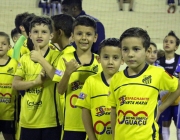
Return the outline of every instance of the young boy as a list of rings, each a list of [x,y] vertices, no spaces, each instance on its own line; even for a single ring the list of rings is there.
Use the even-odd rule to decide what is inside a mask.
[[[14,47],[13,52],[12,58],[13,58],[19,61],[20,57],[24,54],[28,53],[29,51],[29,49],[27,47],[27,38],[28,36],[23,25],[23,20],[29,16],[35,16],[32,12],[32,14],[26,12],[24,13],[18,14],[15,19],[15,24],[16,28],[21,35]]]
[[[31,52],[22,56],[13,82],[13,87],[18,90],[24,90],[27,92],[22,95],[21,101],[20,124],[21,128],[21,132],[20,139],[23,140],[41,139],[46,140],[60,140],[61,131],[59,117],[59,97],[56,93],[55,87],[55,83],[50,79],[45,77],[46,76],[44,72],[42,74],[42,66],[38,63],[31,60]],[[40,52],[41,55],[52,65],[57,58],[56,51],[49,48],[49,40],[51,40],[53,36],[52,31],[53,31],[52,22],[49,18],[43,17],[34,17],[30,25],[30,37],[32,40],[34,45],[34,49]]]
[[[51,41],[53,43],[57,43],[60,48],[61,52],[61,56],[62,55],[65,53],[71,53],[75,51],[74,47],[71,45],[70,44],[69,39],[71,36],[72,31],[72,27],[74,20],[74,18],[69,15],[63,14],[59,14],[61,15],[56,15],[51,17],[52,21],[53,19],[54,24],[54,28],[53,33],[54,35]]]
[[[21,35],[15,27],[13,30],[12,28],[11,34],[11,38],[14,43],[18,42],[17,41]]]
[[[0,81],[0,133],[1,131],[5,140],[14,140],[15,136],[15,127],[16,105],[17,95],[17,91],[12,88],[12,83],[13,79],[16,69],[17,65],[17,61],[13,59],[10,58],[7,54],[7,53],[11,46],[10,45],[10,40],[9,36],[5,33],[4,32],[0,32],[0,78],[1,76]]]
[[[85,82],[80,94],[79,93],[78,99],[75,105],[82,108],[82,118],[85,129],[89,139],[92,140],[111,140],[112,138],[112,132],[110,124],[110,116],[111,106],[107,106],[107,100],[109,89],[109,85],[112,77],[119,69],[121,62],[122,62],[121,58],[121,50],[119,44],[120,44],[119,39],[113,38],[110,38],[106,39],[100,43],[99,52],[99,62],[101,63],[103,70],[103,72],[97,74],[89,77],[88,78]]]
[[[53,81],[59,82],[57,85],[58,92],[61,94],[65,94],[65,114],[64,133],[63,140],[84,140],[86,136],[85,130],[82,122],[81,115],[81,109],[76,107],[75,104],[79,94],[83,86],[86,79],[91,75],[93,75],[100,72],[101,71],[101,67],[97,60],[97,55],[92,53],[91,52],[91,48],[93,43],[96,42],[97,38],[96,29],[96,25],[95,21],[91,18],[87,16],[81,16],[77,18],[76,19],[73,25],[73,30],[72,37],[74,40],[77,46],[77,50],[75,52],[67,54],[62,55],[62,56],[59,61],[57,67],[57,69],[54,76]]]
[[[110,86],[110,95],[108,99],[108,103],[111,107],[111,124],[113,136],[113,140],[129,140],[133,138],[133,140],[146,140],[159,139],[158,126],[156,122],[156,118],[158,119],[160,113],[166,108],[179,96],[180,92],[180,88],[179,84],[178,79],[170,75],[161,68],[146,64],[145,57],[146,59],[146,52],[150,45],[150,38],[146,31],[140,28],[130,28],[123,33],[120,38],[120,43],[122,51],[122,55],[123,59],[128,66],[124,71],[119,72],[113,76]],[[159,93],[159,90],[166,90],[172,92],[169,99],[160,105],[157,113],[157,101]]]
[[[176,54],[175,52],[178,48],[180,42],[179,39],[173,31],[170,31],[167,36],[164,38],[163,43],[163,47],[165,54],[164,56],[159,58],[157,61],[157,63],[163,67],[168,73],[178,78],[180,77],[179,75],[180,73],[179,65],[180,63],[180,55]],[[180,97],[178,97],[174,103],[170,106],[161,114],[162,116],[162,133],[164,140],[168,140],[170,135],[170,126],[172,118],[174,121],[175,126],[177,123],[178,106],[180,99]],[[166,94],[161,98],[162,102],[168,98],[169,94]],[[180,130],[178,127],[177,130],[177,139],[180,140]]]

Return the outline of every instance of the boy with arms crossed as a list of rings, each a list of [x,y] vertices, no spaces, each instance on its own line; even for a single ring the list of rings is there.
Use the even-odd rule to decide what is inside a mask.
[[[96,25],[95,21],[91,18],[87,16],[81,16],[77,18],[76,19],[73,25],[73,30],[72,37],[74,40],[77,46],[77,50],[75,52],[67,54],[62,55],[58,63],[57,69],[54,76],[53,81],[55,81],[59,82],[57,86],[59,94],[64,94],[65,92],[65,100],[66,98],[65,105],[65,112],[64,133],[63,140],[84,140],[86,136],[85,130],[82,122],[81,115],[81,109],[77,108],[75,105],[76,101],[85,81],[90,75],[93,75],[101,71],[101,67],[97,60],[97,55],[92,53],[91,50],[92,44],[96,41],[97,37],[96,30]]]
[[[146,52],[150,45],[150,38],[146,31],[140,28],[130,28],[123,33],[120,38],[120,43],[122,51],[122,56],[124,60],[128,66],[124,71],[119,72],[115,74],[111,81],[110,88],[110,95],[108,99],[108,103],[111,107],[111,123],[113,135],[113,140],[128,140],[133,138],[135,140],[146,140],[159,139],[158,130],[158,126],[156,122],[156,116],[158,120],[158,118],[160,113],[166,108],[179,96],[180,92],[180,88],[178,79],[170,75],[161,68],[146,64],[145,57],[146,59]],[[158,107],[158,113],[157,110],[157,101],[159,93],[159,90],[167,90],[171,92],[170,98]]]
[[[97,74],[89,77],[88,78],[85,83],[76,103],[76,107],[77,106],[82,108],[82,115],[83,123],[89,139],[92,140],[111,140],[112,138],[111,128],[110,123],[110,116],[111,106],[107,106],[107,100],[109,89],[109,85],[112,77],[119,69],[121,62],[122,62],[121,58],[121,50],[119,44],[120,44],[119,39],[113,38],[109,38],[104,40],[100,43],[99,54],[99,62],[101,63],[103,70],[103,72]]]
[[[1,131],[5,140],[14,140],[15,138],[15,127],[16,105],[17,95],[17,91],[12,88],[12,83],[13,79],[17,66],[17,61],[13,59],[10,58],[7,54],[9,49],[11,48],[10,43],[10,38],[6,33],[2,32],[0,32],[0,78],[1,76],[0,81],[0,133]]]
[[[38,63],[31,60],[31,54],[33,51],[30,53],[28,53],[22,56],[13,82],[13,87],[18,90],[27,90],[23,96],[22,94],[21,105],[20,121],[21,129],[21,134],[20,139],[23,140],[41,139],[46,140],[60,140],[61,131],[59,117],[59,97],[56,93],[55,86],[55,82],[48,78],[44,79],[46,75],[40,71],[42,71],[42,66]],[[29,35],[34,45],[34,49],[40,52],[49,63],[53,64],[57,57],[59,53],[55,53],[58,52],[49,48],[49,40],[53,38],[52,30],[53,32],[52,22],[49,18],[43,17],[35,17],[31,22],[30,29],[30,33]]]

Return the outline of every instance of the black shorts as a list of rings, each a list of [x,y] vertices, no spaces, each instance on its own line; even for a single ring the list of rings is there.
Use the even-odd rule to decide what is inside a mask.
[[[10,134],[15,135],[15,122],[13,121],[0,120],[0,132],[4,133],[5,134]]]
[[[62,127],[60,126],[57,127],[45,128],[32,129],[26,128],[21,127],[21,129],[20,140],[60,140],[61,136],[61,131]]]
[[[68,131],[64,130],[63,140],[85,140],[86,136],[86,132],[82,132],[72,131]]]

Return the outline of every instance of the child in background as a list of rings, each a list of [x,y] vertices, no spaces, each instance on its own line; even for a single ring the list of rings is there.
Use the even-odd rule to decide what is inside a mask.
[[[16,43],[14,47],[13,52],[12,58],[13,58],[19,61],[20,57],[24,54],[28,53],[29,51],[29,49],[27,47],[27,37],[28,37],[25,30],[24,26],[22,24],[23,21],[26,17],[30,16],[34,16],[33,12],[32,14],[30,14],[26,12],[24,13],[23,13],[16,15],[15,22],[15,24],[16,28],[21,35],[17,42]]]
[[[167,11],[169,13],[171,13],[171,9],[173,14],[174,12],[175,14],[176,8],[175,1],[173,0],[168,0],[168,3],[169,7]]]
[[[96,23],[91,17],[87,16],[79,16],[75,21],[73,25],[73,29],[72,36],[77,46],[77,48],[75,52],[67,54],[62,55],[60,59],[59,60],[56,71],[54,76],[53,81],[59,82],[57,85],[58,92],[61,94],[65,94],[65,112],[64,133],[63,140],[85,140],[86,134],[82,121],[81,113],[81,109],[76,107],[75,104],[77,100],[79,94],[83,86],[85,81],[88,77],[97,73],[101,72],[101,67],[97,59],[97,55],[92,53],[91,50],[92,44],[97,41],[96,27]]]
[[[13,42],[15,44],[21,35],[16,28],[15,28],[11,30],[11,38]],[[8,51],[7,55],[11,57],[12,57],[13,53],[13,49],[14,45],[13,44],[13,48],[12,46]]]
[[[11,29],[11,38],[14,44],[15,44],[21,35],[15,27],[12,31]]]
[[[156,61],[158,57],[158,53],[157,46],[155,43],[151,42],[150,41],[150,46],[147,51],[146,61],[148,64],[160,67],[164,68],[156,63],[154,62]],[[163,140],[162,135],[162,122],[161,115],[158,121],[159,129],[159,140]],[[159,95],[158,105],[162,104],[161,103],[161,100]],[[168,92],[164,91],[166,92],[160,91],[160,95],[166,93]]]
[[[170,75],[161,68],[146,64],[146,52],[150,45],[150,38],[146,31],[140,28],[131,28],[122,33],[120,39],[120,43],[122,51],[122,55],[123,59],[128,66],[124,71],[119,72],[114,75],[111,81],[110,88],[110,94],[108,99],[108,103],[111,107],[111,123],[113,138],[115,140],[131,140],[129,139],[138,140],[146,140],[159,139],[158,128],[156,121],[159,117],[159,114],[173,102],[180,94],[180,85],[178,79]],[[167,90],[171,93],[168,99],[158,107],[158,113],[157,110],[157,101],[159,93],[159,90]]]
[[[156,62],[157,63],[163,67],[168,73],[178,78],[179,78],[179,74],[180,70],[177,70],[177,66],[179,66],[180,62],[180,56],[174,52],[178,49],[179,43],[179,39],[173,31],[170,31],[167,36],[164,38],[163,43],[163,48],[165,52],[165,56],[164,57],[160,57]],[[177,123],[178,106],[180,99],[180,97],[178,97],[176,101],[161,114],[162,116],[162,131],[163,139],[165,140],[169,140],[170,132],[170,128],[172,118],[174,121],[175,126]],[[169,100],[169,97],[168,97],[170,93],[162,96],[161,97],[162,102],[168,98]],[[180,130],[178,127],[177,129],[177,136],[178,140],[180,140]]]
[[[111,81],[112,76],[118,71],[122,62],[121,50],[119,44],[120,44],[119,39],[113,38],[109,38],[102,41],[99,46],[99,62],[101,63],[103,70],[103,72],[97,74],[89,77],[87,78],[76,103],[76,106],[80,107],[82,110],[82,118],[85,129],[89,139],[92,140],[111,140],[112,138],[112,132],[110,124],[110,115],[111,107],[107,105],[107,100],[109,89],[109,85]],[[104,128],[104,125],[106,125],[106,128]]]
[[[129,11],[131,11],[132,13],[133,9],[133,4],[134,0],[128,0],[129,6]],[[117,0],[119,1],[119,5],[120,11],[123,11],[123,4],[125,0]]]
[[[20,122],[21,130],[20,140],[31,140],[35,139],[40,140],[38,139],[49,140],[60,140],[61,132],[59,113],[60,108],[59,107],[59,97],[56,93],[55,87],[55,82],[51,82],[53,81],[47,77],[44,71],[42,71],[42,66],[34,61],[33,60],[33,51],[30,52],[32,53],[28,53],[22,56],[19,63],[13,83],[13,87],[18,90],[24,90],[26,91],[24,95],[22,95],[21,102]],[[52,22],[49,18],[43,17],[36,17],[31,21],[30,28],[30,32],[29,36],[33,42],[35,50],[40,52],[41,55],[52,65],[58,56],[55,50],[49,49],[49,42],[53,36],[53,31]]]
[[[17,61],[13,59],[10,58],[7,54],[8,50],[11,48],[10,44],[10,40],[9,36],[5,33],[4,32],[0,32],[0,78],[1,76],[0,81],[0,133],[1,131],[5,140],[14,140],[15,138],[15,130],[16,112],[16,105],[17,95],[17,91],[13,89],[12,84],[13,79],[16,69],[17,65]]]
[[[42,8],[43,15],[45,15],[49,16],[50,14],[50,0],[40,0],[40,6],[38,6]]]
[[[50,15],[54,16],[52,15],[57,15],[61,14],[61,0],[51,0],[51,2],[52,14]]]

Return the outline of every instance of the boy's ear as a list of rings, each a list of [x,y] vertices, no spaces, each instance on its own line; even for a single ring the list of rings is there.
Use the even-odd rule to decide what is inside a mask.
[[[19,28],[21,31],[21,32],[25,32],[25,30],[24,26],[20,25]]]
[[[96,32],[94,39],[93,43],[94,42],[95,43],[97,41],[98,35]]]
[[[125,64],[124,63],[124,60],[122,56],[121,61],[121,65]]]
[[[101,62],[101,60],[99,55],[97,56],[96,57],[97,60],[100,64]]]
[[[50,39],[49,39],[50,41],[53,37],[54,36],[52,32],[50,35]]]

